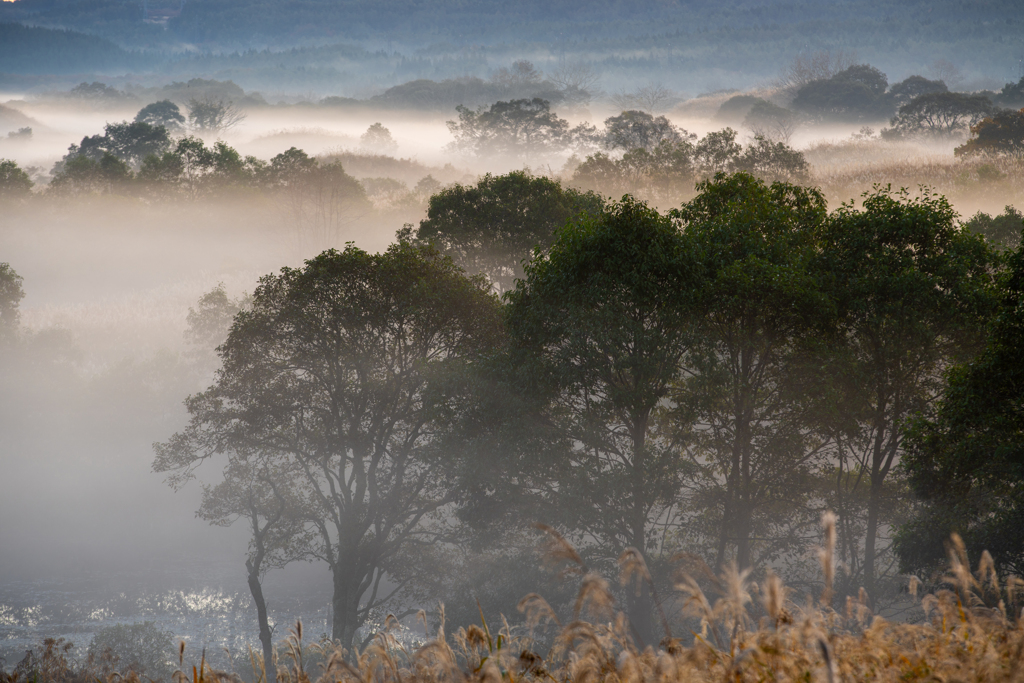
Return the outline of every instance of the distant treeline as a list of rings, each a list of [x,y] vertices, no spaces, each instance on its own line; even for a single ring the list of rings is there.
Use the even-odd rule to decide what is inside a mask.
[[[0,23],[0,72],[29,74],[55,74],[78,73],[89,70],[120,69],[152,65],[152,57],[123,49],[107,39],[70,30],[57,30],[23,25],[15,23]]]
[[[953,0],[895,5],[877,0],[837,3],[796,2],[752,4],[735,1],[697,4],[681,0],[584,3],[526,1],[512,5],[489,0],[427,4],[416,0],[346,0],[340,3],[323,0],[284,4],[270,1],[212,0],[155,8],[156,2],[149,3],[149,22],[141,3],[101,0],[85,3],[60,2],[56,0],[21,0],[0,6],[0,19],[87,30],[129,45],[148,48],[187,43],[214,50],[297,46],[313,41],[384,41],[416,62],[415,71],[403,73],[408,77],[481,75],[505,62],[511,45],[521,54],[549,53],[553,61],[566,56],[590,59],[602,67],[620,73],[666,69],[716,69],[763,76],[795,54],[814,49],[855,47],[888,68],[904,64],[912,67],[955,55],[968,71],[1012,74],[1019,57],[1018,3],[1006,0],[971,5]],[[454,71],[434,72],[436,60],[454,59]],[[457,59],[458,55],[484,47],[483,59]]]

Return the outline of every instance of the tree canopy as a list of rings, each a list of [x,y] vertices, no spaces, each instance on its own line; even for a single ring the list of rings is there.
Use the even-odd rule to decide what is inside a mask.
[[[349,647],[369,613],[411,580],[415,570],[398,559],[421,543],[437,541],[441,532],[430,516],[452,499],[445,455],[432,447],[432,439],[453,399],[453,385],[467,364],[491,351],[501,332],[496,300],[482,281],[467,279],[450,260],[429,248],[402,243],[374,256],[349,245],[343,252],[329,250],[306,262],[305,267],[262,277],[249,309],[239,313],[220,352],[222,366],[212,388],[185,401],[191,417],[188,428],[155,447],[154,470],[170,473],[169,483],[182,485],[205,459],[229,454],[231,462],[279,468],[296,473],[290,496],[300,504],[296,513],[310,531],[304,552],[327,563],[334,577],[333,637]],[[385,595],[380,591],[385,574],[391,574],[397,586]]]
[[[925,502],[918,515],[900,530],[897,547],[903,571],[931,574],[941,568],[945,554],[944,546],[951,533],[958,533],[972,554],[989,551],[999,567],[1017,573],[1024,571],[1024,546],[1019,530],[1024,519],[1024,363],[1020,363],[1024,353],[1024,248],[1019,247],[1008,256],[1008,267],[1000,278],[998,311],[988,326],[985,348],[974,360],[951,368],[946,377],[948,386],[933,418],[919,417],[911,426],[908,451],[904,464],[914,492]]]
[[[421,221],[415,236],[420,242],[432,242],[469,273],[482,273],[493,283],[498,292],[509,291],[523,272],[523,262],[529,260],[535,247],[545,249],[550,245],[558,229],[582,212],[596,214],[600,211],[602,202],[596,195],[562,187],[557,181],[520,171],[498,176],[486,175],[475,185],[451,185],[430,196],[426,218]]]

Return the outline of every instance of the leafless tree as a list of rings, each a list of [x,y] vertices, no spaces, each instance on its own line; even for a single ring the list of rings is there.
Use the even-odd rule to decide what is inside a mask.
[[[944,59],[938,59],[931,64],[929,69],[935,80],[943,81],[947,87],[953,90],[965,80],[962,71],[954,64]]]
[[[548,78],[551,82],[563,89],[570,89],[591,90],[599,80],[599,76],[592,66],[582,61],[568,62],[563,61],[554,70],[549,73]]]
[[[783,71],[774,83],[775,87],[792,95],[802,86],[812,81],[828,79],[855,64],[857,57],[856,52],[840,49],[835,51],[824,50],[811,53],[799,54],[794,59]]]
[[[233,102],[207,96],[190,99],[186,106],[188,113],[188,128],[193,132],[200,135],[219,135],[238,125],[246,118],[246,114],[236,107]]]
[[[621,91],[611,98],[613,103],[624,111],[629,110],[640,110],[652,114],[665,108],[668,104],[677,99],[677,94],[665,87],[659,82],[642,86],[632,91]]]

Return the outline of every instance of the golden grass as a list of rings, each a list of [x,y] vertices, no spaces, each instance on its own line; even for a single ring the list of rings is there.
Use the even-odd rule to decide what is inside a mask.
[[[811,184],[820,187],[833,208],[843,201],[855,200],[878,184],[915,189],[923,185],[946,197],[965,219],[980,210],[990,213],[1001,213],[1005,205],[1024,206],[1024,158],[1011,156],[955,158],[950,145],[930,146],[911,143],[894,143],[873,139],[815,143],[803,153],[811,165]]]
[[[537,642],[511,628],[505,620],[495,634],[485,620],[446,636],[443,620],[435,635],[419,648],[406,649],[392,633],[400,626],[392,616],[363,652],[348,653],[338,645],[303,645],[301,622],[292,629],[277,663],[277,680],[282,683],[516,683],[548,681],[555,683],[671,683],[724,681],[978,681],[1016,681],[1024,679],[1024,632],[1015,617],[1023,583],[1016,577],[1001,583],[986,552],[974,573],[968,568],[963,544],[954,536],[946,587],[921,599],[926,619],[916,624],[891,622],[872,614],[862,590],[859,599],[848,598],[842,611],[831,608],[829,584],[835,570],[829,530],[835,519],[824,519],[826,546],[820,553],[827,591],[817,602],[793,603],[778,577],[769,572],[761,586],[750,580],[749,572],[727,568],[714,584],[720,596],[712,600],[694,577],[683,576],[676,587],[681,600],[700,625],[688,645],[668,635],[656,646],[638,647],[625,613],[612,609],[615,602],[607,582],[596,574],[585,573],[572,621],[562,625],[542,597],[532,593],[519,604],[532,628],[547,620],[558,624],[558,634],[545,657],[533,652]],[[620,562],[624,583],[644,574],[635,552],[626,552]],[[210,670],[205,676],[176,674],[177,683],[236,680],[236,675]],[[551,545],[582,570],[582,564],[558,537]],[[253,679],[265,683],[262,662],[253,656]],[[315,650],[322,664],[309,667],[303,654]]]

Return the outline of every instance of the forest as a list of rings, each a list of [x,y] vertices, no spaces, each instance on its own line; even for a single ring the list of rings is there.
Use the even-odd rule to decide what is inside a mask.
[[[510,60],[487,73],[398,78],[369,91],[281,98],[222,77],[96,78],[13,97],[0,106],[0,429],[10,492],[0,503],[0,573],[0,682],[243,681],[254,683],[776,680],[1012,680],[1022,658],[1024,399],[1024,77],[980,79],[942,58],[894,78],[849,50],[796,53],[761,86],[688,95],[651,79],[609,91],[599,62]],[[183,4],[161,30],[206,41],[196,30],[297,31],[288,22],[329,26],[340,6],[308,4],[288,18],[252,11],[253,28],[210,13],[238,11],[231,2]],[[395,67],[393,54],[321,45],[290,50],[177,56],[184,72],[207,60],[297,68],[312,54]],[[114,597],[32,597],[45,577],[86,573],[115,582]],[[102,59],[164,59],[63,29],[37,34]],[[418,16],[416,7],[352,4],[348,21],[371,32]],[[738,32],[755,9],[729,4],[694,10]],[[167,570],[174,589],[135,596],[124,577]],[[42,19],[110,7],[18,0]],[[591,7],[595,22],[628,10],[648,22],[674,6]],[[200,589],[215,566],[240,590],[229,596]],[[820,6],[803,19],[843,26],[840,6]],[[576,19],[569,5],[545,14],[545,30]],[[958,4],[934,28],[975,19]]]

